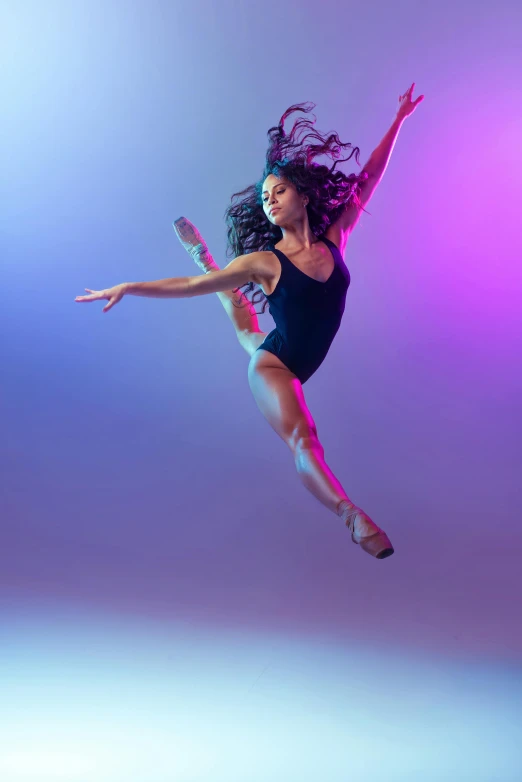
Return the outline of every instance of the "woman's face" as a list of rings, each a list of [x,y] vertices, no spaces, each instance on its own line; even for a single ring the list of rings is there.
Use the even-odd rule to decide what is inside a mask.
[[[270,222],[275,225],[279,225],[296,221],[301,220],[306,212],[306,205],[308,202],[308,197],[298,193],[294,185],[289,181],[271,174],[266,179],[263,185],[262,199],[264,212]]]

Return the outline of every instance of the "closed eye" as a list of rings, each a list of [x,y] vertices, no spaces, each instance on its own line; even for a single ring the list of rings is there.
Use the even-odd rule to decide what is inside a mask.
[[[285,192],[285,189],[284,189],[280,191],[275,192],[277,193],[275,194],[281,194]],[[266,202],[268,200],[265,196],[263,199],[263,202]]]

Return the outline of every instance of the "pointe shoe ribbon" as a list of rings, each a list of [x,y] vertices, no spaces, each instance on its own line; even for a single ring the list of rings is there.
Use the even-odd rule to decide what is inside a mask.
[[[382,559],[392,555],[394,551],[392,544],[385,532],[375,525],[377,530],[370,535],[364,536],[357,535],[354,528],[356,519],[359,514],[367,518],[370,518],[361,509],[353,505],[346,515],[345,523],[351,533],[351,537],[353,542],[361,547],[367,553],[379,559]]]

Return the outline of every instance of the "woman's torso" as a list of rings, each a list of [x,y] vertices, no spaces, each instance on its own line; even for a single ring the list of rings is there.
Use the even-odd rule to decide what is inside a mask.
[[[313,271],[317,277],[313,277],[295,264],[281,251],[275,246],[272,251],[279,261],[280,273],[271,280],[265,291],[269,304],[269,309],[290,356],[295,356],[301,365],[305,360],[309,367],[317,367],[322,363],[339,328],[344,311],[346,295],[350,282],[350,275],[339,250],[334,244],[323,236],[317,240],[323,243],[327,251],[319,265],[307,264],[306,268]]]

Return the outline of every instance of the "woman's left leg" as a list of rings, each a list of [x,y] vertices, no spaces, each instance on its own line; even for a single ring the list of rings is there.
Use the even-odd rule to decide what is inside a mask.
[[[259,327],[255,309],[247,297],[238,290],[233,291],[218,292],[217,295],[234,327],[239,343],[251,357],[263,341],[267,335]],[[206,273],[212,273],[220,268],[213,258],[203,237],[196,227],[186,217],[181,217],[172,224],[181,243],[198,267]]]

